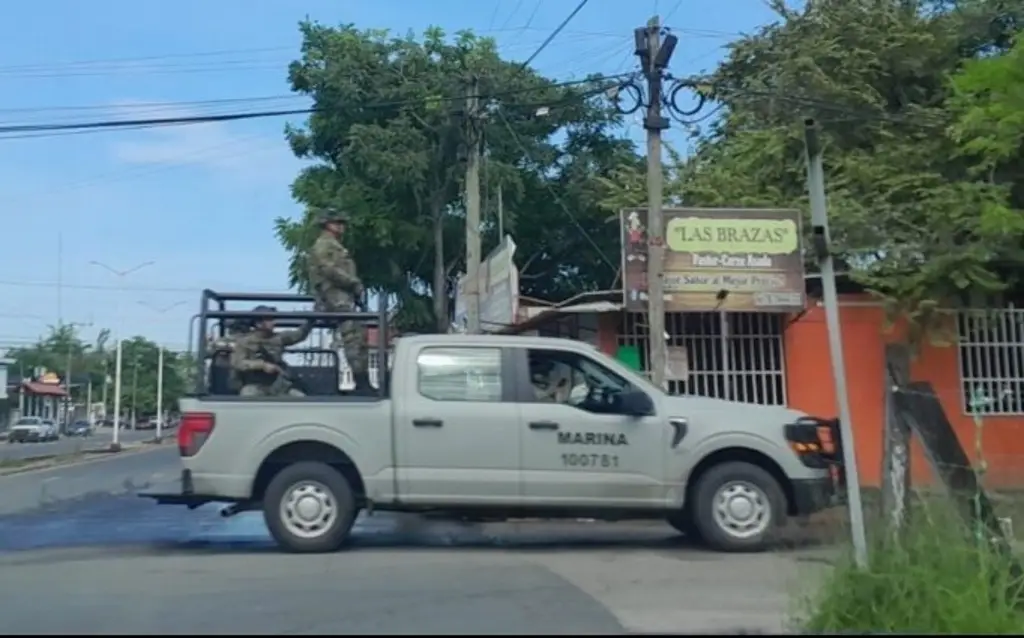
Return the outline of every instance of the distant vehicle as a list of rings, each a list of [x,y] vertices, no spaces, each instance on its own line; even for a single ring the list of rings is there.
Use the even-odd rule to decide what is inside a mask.
[[[53,422],[42,418],[29,416],[19,418],[10,429],[8,436],[8,443],[23,442],[40,442],[57,440],[59,437],[56,426]]]
[[[85,437],[93,436],[92,427],[88,421],[80,420],[71,424],[67,429],[67,436],[76,437],[76,436]]]
[[[43,424],[46,429],[46,441],[55,441],[60,439],[60,427],[54,420],[44,419]]]

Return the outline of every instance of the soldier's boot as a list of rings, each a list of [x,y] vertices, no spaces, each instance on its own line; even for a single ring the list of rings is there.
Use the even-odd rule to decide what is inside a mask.
[[[372,395],[376,393],[376,389],[371,384],[369,375],[366,371],[361,373],[355,373],[353,376],[354,385],[353,394],[366,395]]]

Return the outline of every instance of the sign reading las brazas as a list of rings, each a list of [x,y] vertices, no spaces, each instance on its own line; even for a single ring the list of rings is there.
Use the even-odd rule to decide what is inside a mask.
[[[665,229],[664,291],[666,311],[696,311],[717,310],[783,312],[801,310],[805,305],[804,279],[799,211],[778,209],[726,209],[674,208],[664,209]],[[627,310],[642,312],[647,310],[647,258],[649,251],[646,209],[633,209],[622,212],[624,292]]]

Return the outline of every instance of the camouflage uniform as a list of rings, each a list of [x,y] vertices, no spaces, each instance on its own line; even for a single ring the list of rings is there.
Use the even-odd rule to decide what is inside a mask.
[[[339,239],[325,229],[314,243],[309,256],[309,278],[318,309],[326,311],[353,311],[364,291],[362,283],[356,273],[355,263]],[[346,360],[352,372],[357,391],[373,390],[369,380],[367,339],[365,327],[357,322],[345,321],[335,330],[333,347],[342,346]],[[322,225],[332,222],[346,222],[346,215],[333,211],[325,211],[319,215],[318,222]]]
[[[235,320],[228,324],[226,334],[217,338],[211,337],[207,346],[206,356],[210,358],[212,367],[229,369],[229,383],[233,391],[237,391],[241,386],[237,374],[231,367],[230,358],[235,346],[235,342],[250,330],[251,324],[241,320]]]
[[[302,327],[281,332],[265,331],[257,328],[235,340],[230,359],[232,369],[238,376],[242,383],[239,395],[244,396],[273,396],[277,395],[304,396],[302,392],[288,384],[276,383],[278,375],[266,372],[266,364],[271,363],[282,366],[285,348],[295,345],[305,340],[310,334],[314,326],[312,321]],[[254,310],[274,310],[266,307],[258,307]]]

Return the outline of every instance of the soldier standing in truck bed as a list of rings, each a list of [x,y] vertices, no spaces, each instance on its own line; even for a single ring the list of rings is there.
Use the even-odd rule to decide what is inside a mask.
[[[364,287],[357,274],[355,263],[341,241],[348,216],[336,210],[323,210],[316,216],[322,231],[313,246],[309,256],[309,279],[318,309],[331,312],[354,311],[364,292]],[[370,382],[366,331],[364,326],[354,321],[344,321],[335,331],[333,348],[342,347],[355,384],[354,393],[371,394],[374,390]]]

